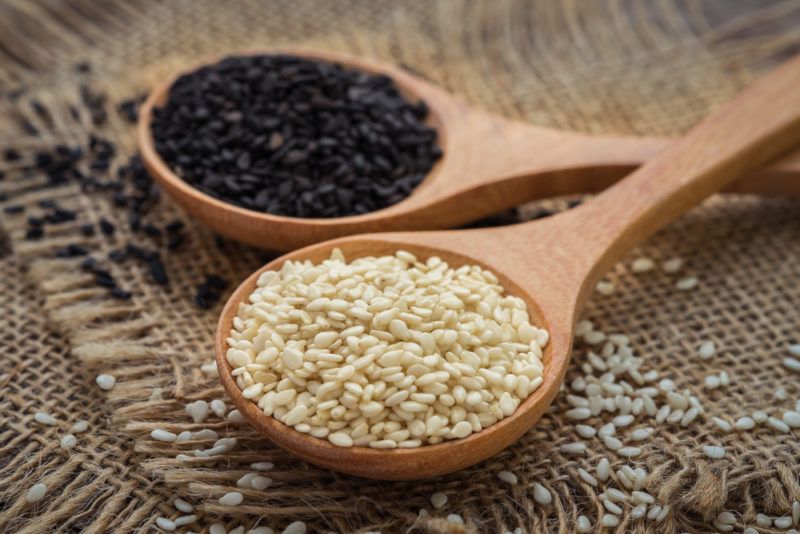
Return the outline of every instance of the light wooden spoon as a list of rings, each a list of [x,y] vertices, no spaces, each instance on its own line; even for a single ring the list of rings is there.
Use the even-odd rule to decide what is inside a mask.
[[[216,359],[223,385],[244,417],[270,440],[307,461],[342,472],[378,479],[419,479],[455,471],[489,457],[515,441],[538,420],[554,399],[567,369],[575,322],[589,294],[602,274],[641,241],[737,177],[760,166],[800,142],[800,56],[759,81],[723,109],[706,120],[624,180],[579,207],[546,219],[513,226],[475,230],[372,234],[349,237],[314,245],[278,258],[252,275],[235,291],[222,312],[215,338]],[[377,450],[362,447],[342,448],[298,432],[262,412],[255,403],[244,398],[231,375],[231,367],[226,359],[226,340],[240,303],[247,300],[261,271],[278,270],[285,260],[307,260],[318,262],[327,257],[336,246],[349,258],[393,253],[401,248],[423,258],[436,254],[452,265],[475,264],[493,270],[509,293],[519,296],[528,303],[534,324],[547,328],[551,337],[543,356],[544,382],[510,417],[466,438],[413,449]]]
[[[616,136],[593,136],[538,127],[505,119],[473,108],[439,88],[393,65],[377,63],[337,53],[305,50],[273,50],[259,53],[284,53],[325,60],[392,77],[403,92],[412,100],[424,99],[430,109],[430,123],[437,129],[444,156],[408,198],[388,208],[357,216],[323,219],[299,218],[272,215],[241,208],[214,198],[189,185],[172,172],[155,150],[150,127],[154,107],[163,106],[175,77],[154,90],[139,112],[138,141],[144,164],[166,192],[191,214],[220,234],[252,245],[274,250],[290,250],[325,240],[363,232],[436,229],[456,227],[534,199],[571,194],[601,191],[649,159],[668,144],[667,140]],[[733,186],[731,191],[751,193],[800,195],[800,155],[800,151]]]

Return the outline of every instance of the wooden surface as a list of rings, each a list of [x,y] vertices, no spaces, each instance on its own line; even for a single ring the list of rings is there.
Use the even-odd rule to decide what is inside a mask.
[[[437,128],[444,156],[409,197],[391,207],[364,215],[329,219],[312,219],[277,216],[240,208],[213,198],[189,185],[173,173],[155,151],[150,126],[153,108],[164,103],[174,78],[155,89],[141,109],[137,140],[146,166],[157,181],[178,204],[221,235],[266,249],[284,251],[338,237],[364,232],[453,228],[537,198],[601,191],[633,170],[667,146],[668,141],[660,139],[586,135],[555,130],[512,121],[474,109],[437,87],[395,66],[376,63],[337,53],[303,50],[283,50],[289,53],[341,63],[368,71],[390,75],[409,98],[425,100],[431,111],[430,123]],[[800,195],[800,155],[799,151],[730,187],[734,192],[779,195]]]
[[[605,270],[648,236],[736,178],[753,170],[800,141],[800,56],[754,84],[740,96],[624,180],[579,207],[546,219],[515,226],[463,231],[405,232],[349,237],[304,248],[273,261],[245,281],[231,297],[223,311],[216,335],[216,358],[224,386],[245,418],[274,442],[310,462],[338,471],[378,479],[419,479],[451,472],[481,461],[513,443],[539,419],[557,394],[569,362],[573,328],[584,302]],[[494,271],[507,290],[527,301],[534,323],[549,330],[551,338],[542,358],[545,367],[544,382],[511,416],[467,438],[411,449],[385,451],[358,447],[342,448],[300,433],[261,412],[255,403],[243,398],[225,357],[225,341],[240,302],[253,291],[258,275],[265,270],[277,270],[286,259],[308,259],[317,262],[328,256],[333,247],[340,247],[348,258],[370,255],[390,254],[402,247],[423,258],[436,254],[453,265],[476,264]]]

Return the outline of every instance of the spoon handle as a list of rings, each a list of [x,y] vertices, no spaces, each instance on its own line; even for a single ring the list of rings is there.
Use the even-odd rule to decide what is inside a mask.
[[[634,246],[732,181],[800,143],[800,56],[797,56],[771,73],[757,81],[734,100],[696,126],[683,138],[672,144],[635,172],[572,213],[572,226],[586,253],[589,263],[585,272],[595,275],[587,277],[590,282],[620,259]]]

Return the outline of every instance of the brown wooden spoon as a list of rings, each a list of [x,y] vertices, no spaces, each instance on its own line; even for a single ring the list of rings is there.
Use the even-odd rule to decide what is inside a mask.
[[[170,170],[155,149],[150,126],[154,109],[165,102],[175,77],[154,90],[141,109],[138,128],[138,141],[143,160],[153,177],[178,204],[221,235],[267,249],[285,251],[329,239],[364,232],[453,228],[538,198],[601,191],[652,157],[668,144],[668,140],[614,136],[593,136],[538,127],[505,119],[473,108],[439,88],[397,67],[330,52],[299,50],[281,50],[260,53],[285,53],[334,62],[367,71],[391,76],[403,92],[412,100],[423,99],[430,108],[430,123],[437,129],[444,156],[408,198],[388,208],[358,216],[323,219],[299,218],[272,215],[241,208],[214,198],[189,185]],[[800,195],[800,156],[798,152],[732,186],[730,190],[744,193]]]
[[[800,142],[800,56],[754,84],[721,111],[707,119],[625,179],[579,207],[543,220],[512,226],[489,229],[375,234],[348,237],[307,247],[277,259],[253,274],[233,293],[223,311],[216,334],[216,359],[223,384],[243,416],[270,440],[309,462],[342,472],[378,479],[420,479],[455,471],[489,457],[515,441],[535,423],[552,402],[564,378],[570,355],[574,326],[587,297],[601,275],[635,245],[737,177],[756,168]],[[240,303],[248,298],[261,271],[279,269],[284,261],[306,259],[317,262],[327,257],[335,246],[343,250],[347,258],[388,254],[404,248],[422,258],[436,254],[454,266],[471,263],[493,270],[508,291],[526,300],[534,320],[550,332],[550,341],[544,353],[544,383],[509,417],[469,437],[414,449],[376,450],[362,447],[342,448],[298,432],[262,412],[255,403],[243,397],[232,376],[226,357],[226,339]]]

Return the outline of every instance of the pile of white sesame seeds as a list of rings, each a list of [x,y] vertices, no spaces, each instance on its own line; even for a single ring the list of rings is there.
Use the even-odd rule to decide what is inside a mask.
[[[262,273],[248,303],[242,304],[233,323],[227,356],[244,397],[252,400],[265,412],[299,431],[343,447],[408,448],[466,437],[510,415],[543,381],[542,349],[548,341],[547,332],[532,325],[523,299],[506,295],[493,273],[471,265],[454,268],[435,256],[421,262],[409,252],[399,251],[392,256],[360,258],[348,263],[337,249],[322,263],[286,262],[280,270]]]

